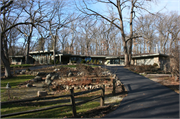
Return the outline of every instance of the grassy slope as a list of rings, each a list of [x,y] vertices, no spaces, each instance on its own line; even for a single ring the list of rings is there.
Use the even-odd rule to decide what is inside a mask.
[[[6,87],[6,86],[8,82],[11,86],[11,88],[16,88],[18,84],[29,80],[34,78],[34,76],[28,75],[18,75],[18,76],[7,79],[1,79],[1,87]],[[1,88],[1,93],[2,93],[7,90],[3,88]]]
[[[67,117],[72,116],[72,111],[71,107],[69,107],[65,106],[67,107],[62,107],[49,110],[33,113],[31,113],[19,115],[8,117],[11,118],[48,118],[46,117],[56,118],[60,117],[61,118],[67,116]],[[24,111],[38,109],[51,106],[60,105],[65,103],[52,104],[50,103],[46,103],[44,104],[38,104],[34,105],[24,104],[13,104],[5,105],[1,106],[1,115],[11,113]],[[26,75],[18,75],[17,77],[9,78],[10,79],[5,79],[1,80],[1,87],[5,87],[8,82],[10,83],[11,87],[12,88],[16,88],[19,83],[26,81],[30,79],[34,78],[34,76]],[[76,105],[77,113],[81,113],[86,112],[86,111],[99,106],[100,105],[99,102],[95,101],[93,102],[89,102],[85,104],[77,106]],[[5,89],[1,89],[1,93],[7,90]],[[1,97],[2,99],[4,98],[2,97]],[[5,100],[0,100],[3,101]]]
[[[72,108],[69,106],[64,107],[56,108],[44,111],[43,111],[32,113],[23,114],[9,117],[7,118],[62,118],[66,116],[67,117],[72,116]],[[51,106],[60,105],[63,103],[57,103],[59,104],[44,105],[40,104],[42,105],[25,105],[15,104],[11,105],[1,106],[1,113],[2,115],[5,114],[17,112],[31,110],[47,107]],[[99,102],[89,102],[87,103],[82,105],[76,106],[77,113],[82,113],[87,111],[91,109],[99,106]]]

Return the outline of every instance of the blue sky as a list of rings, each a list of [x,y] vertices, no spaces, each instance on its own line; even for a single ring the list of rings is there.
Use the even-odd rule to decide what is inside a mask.
[[[164,12],[162,13],[172,11],[177,11],[179,15],[180,13],[180,0],[158,0],[157,2],[158,4],[157,5],[153,3],[152,2],[151,7],[152,11],[157,12],[163,8],[165,8],[160,12]]]
[[[180,0],[157,0],[156,5],[154,2],[148,1],[146,1],[150,4],[149,9],[151,12],[155,13],[159,11],[162,13],[164,13],[172,11],[177,11],[180,16]],[[95,8],[98,10],[99,10],[104,13],[108,11],[107,8],[108,7],[104,4],[99,5],[101,6],[97,5]],[[32,38],[32,40],[36,40],[37,36],[36,36]],[[21,39],[20,41],[22,42],[25,41]],[[147,12],[146,13],[147,15]]]

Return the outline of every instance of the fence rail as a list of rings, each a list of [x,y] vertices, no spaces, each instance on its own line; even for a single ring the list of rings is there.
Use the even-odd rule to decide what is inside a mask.
[[[14,101],[1,102],[1,105],[16,103],[23,102],[27,102],[32,101],[39,100],[54,99],[64,97],[71,97],[71,104],[60,105],[54,106],[38,109],[26,111],[13,113],[1,115],[1,118],[6,117],[18,115],[23,114],[29,113],[42,111],[51,109],[61,107],[68,106],[72,106],[72,108],[73,116],[75,117],[77,116],[76,111],[76,105],[80,105],[94,100],[100,98],[100,106],[103,106],[104,104],[105,88],[104,84],[103,87],[99,88],[86,91],[74,93],[74,89],[70,89],[71,94],[69,95],[64,95],[53,97],[44,97],[38,98],[40,97],[36,98],[26,99]],[[102,96],[97,96],[93,98],[83,101],[76,103],[75,104],[75,100],[74,96],[76,96],[86,94],[91,92],[98,91],[98,90],[102,90],[101,95]]]

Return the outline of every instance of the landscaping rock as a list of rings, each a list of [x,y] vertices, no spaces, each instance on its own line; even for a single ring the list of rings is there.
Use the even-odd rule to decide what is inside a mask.
[[[66,90],[69,90],[70,88],[70,86],[66,85]]]
[[[87,86],[83,88],[86,90],[88,90],[90,88]]]
[[[10,85],[8,82],[6,86],[7,89],[12,87]]]
[[[20,71],[25,73],[27,71],[25,70]]]
[[[80,88],[77,86],[74,87],[75,90]]]
[[[36,79],[38,81],[42,81],[42,77],[38,76],[37,76],[33,79]]]
[[[53,80],[58,79],[59,75],[55,74],[57,75],[53,75],[51,78],[51,80]]]
[[[34,76],[38,74],[36,72],[32,72],[33,77]]]
[[[45,91],[38,91],[37,94],[38,97],[45,96],[47,95],[47,92]]]
[[[121,83],[118,79],[116,82],[117,86],[120,86],[121,84]]]
[[[91,85],[89,85],[89,89],[93,89],[93,86]]]
[[[74,75],[72,74],[74,73],[70,72],[68,73],[68,77],[70,77]]]
[[[25,72],[20,72],[20,74],[25,74]]]
[[[37,76],[43,76],[47,74],[44,72],[37,72]]]
[[[26,84],[26,87],[32,87],[32,84],[28,84],[30,83]]]
[[[39,81],[37,79],[33,79],[30,81],[37,82]]]
[[[46,79],[51,79],[51,76],[53,75],[49,74],[47,76],[46,74]]]
[[[45,82],[47,85],[51,85],[51,79],[47,78],[46,80],[45,78]]]
[[[84,76],[84,74],[86,73],[82,72],[78,75],[83,76]]]

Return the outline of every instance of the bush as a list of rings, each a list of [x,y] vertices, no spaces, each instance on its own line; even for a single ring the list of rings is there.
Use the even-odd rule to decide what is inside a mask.
[[[94,60],[94,64],[97,64],[96,60]]]
[[[52,64],[54,64],[54,60],[50,60],[50,64],[54,65]],[[55,63],[58,64],[59,62],[59,60],[56,60]]]
[[[89,63],[90,61],[88,59],[86,63]]]
[[[93,60],[91,59],[90,63],[93,64]]]
[[[97,64],[100,64],[99,60],[97,60]]]
[[[76,61],[72,61],[72,63],[76,63]]]
[[[56,60],[56,64],[59,64],[59,60]]]
[[[155,67],[159,65],[156,63],[153,64],[154,68]]]
[[[86,63],[85,59],[83,59],[82,58],[81,63]]]

